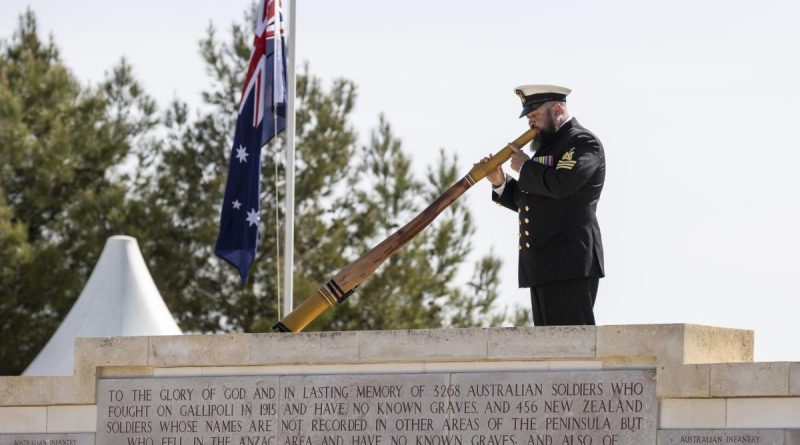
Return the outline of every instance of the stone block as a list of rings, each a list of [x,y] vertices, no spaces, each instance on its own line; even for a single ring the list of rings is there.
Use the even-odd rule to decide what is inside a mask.
[[[598,361],[586,360],[582,361],[578,360],[554,360],[550,362],[550,370],[599,370],[603,369],[603,361]]]
[[[311,375],[332,374],[349,374],[426,373],[516,371],[545,371],[551,369],[551,361],[493,361],[491,362],[417,362],[395,363],[369,363],[334,365],[297,365],[251,366],[206,367],[200,368],[202,376],[235,376],[258,375],[288,375],[307,374]],[[599,366],[595,362],[564,362],[569,369],[594,369]]]
[[[720,397],[785,396],[789,395],[789,363],[726,363],[710,365],[710,383],[711,396]]]
[[[363,364],[350,364],[338,365],[334,364],[326,365],[316,365],[312,366],[304,365],[291,365],[274,367],[273,373],[278,373],[283,375],[294,374],[313,374],[317,375],[332,374],[358,374],[362,373],[375,374],[400,373],[421,373],[425,372],[425,363],[365,363]]]
[[[32,377],[11,376],[7,377],[0,377],[0,406],[46,405],[50,403],[49,391],[51,386],[50,381],[54,377]]]
[[[320,374],[351,373],[365,373],[376,374],[399,373],[422,373],[426,372],[426,363],[413,362],[411,363],[371,363],[338,365],[326,365],[327,371],[322,367],[315,366],[311,368],[313,373]],[[302,373],[306,372],[307,367],[296,368],[294,374]]]
[[[553,327],[524,327],[489,329],[488,334],[488,358],[493,359],[532,359],[555,358],[595,358],[596,336],[596,326],[555,326]]]
[[[321,365],[286,365],[264,366],[208,367],[200,368],[202,376],[236,376],[259,375],[295,375],[304,374],[315,375],[328,374],[361,373],[379,374],[386,373],[425,373],[425,363],[367,363],[365,364],[349,364],[339,365],[335,364]]]
[[[359,358],[361,362],[392,361],[459,361],[482,360],[487,358],[487,347],[488,329],[471,329],[421,330],[391,331],[365,331],[359,332]]]
[[[250,365],[300,364],[353,363],[358,362],[359,340],[359,332],[313,332],[309,333],[286,333],[252,334]]]
[[[91,432],[96,430],[97,409],[96,405],[68,405],[66,406],[51,406],[47,407],[47,432]]]
[[[219,334],[214,335],[155,336],[149,337],[149,352],[147,365],[155,367],[219,366],[228,365],[248,365],[250,353],[250,334]]]
[[[202,376],[202,367],[172,367],[170,368],[154,368],[153,373],[153,377],[185,377]]]
[[[732,428],[800,428],[800,398],[736,398],[727,400],[727,427]]]
[[[83,364],[94,366],[141,366],[147,364],[148,352],[148,337],[99,337],[77,338],[75,344],[75,363],[77,368]]]
[[[15,376],[13,377],[0,377],[0,406],[26,406],[60,404],[76,404],[94,403],[94,380],[85,383],[74,376]]]
[[[73,377],[51,377],[49,384],[50,389],[49,392],[50,404],[60,405],[65,404],[95,404],[95,379],[93,374],[91,377],[78,375]]]
[[[657,393],[660,398],[706,398],[710,396],[710,365],[681,365],[670,364],[658,366]]]
[[[498,361],[496,362],[436,362],[423,364],[423,372],[491,372],[495,371],[499,372],[508,371],[542,371],[550,369],[550,361]]]
[[[656,357],[607,357],[602,359],[602,361],[604,368],[612,369],[629,368],[655,368],[657,364]]]
[[[145,366],[114,366],[112,367],[105,367],[100,369],[99,377],[104,378],[116,378],[139,377],[149,377],[154,375],[154,368]]]
[[[668,325],[638,325],[604,326],[598,327],[597,336],[597,356],[602,358],[611,357],[657,357],[657,363],[690,363],[701,364],[728,361],[737,362],[753,361],[753,331],[684,324],[670,324]]]
[[[726,399],[661,399],[661,418],[660,427],[666,429],[701,429],[726,428]]]
[[[800,396],[800,363],[790,363],[790,374],[789,391],[790,395],[795,396]]]
[[[684,359],[685,363],[705,364],[713,363],[752,362],[754,349],[754,332],[751,330],[733,329],[689,324],[684,327]]]
[[[684,363],[684,334],[685,324],[671,324],[669,325],[622,325],[598,326],[597,331],[597,340],[596,353],[598,358],[615,357],[654,357],[663,363]]]
[[[148,337],[142,336],[138,337],[99,337],[77,338],[75,345],[75,384],[72,389],[71,393],[64,393],[67,388],[59,388],[59,392],[65,396],[60,403],[72,404],[77,403],[95,403],[95,382],[100,372],[100,367],[107,366],[142,366],[147,363],[148,347]]]
[[[42,432],[46,431],[47,407],[0,407],[0,433],[15,433]]]
[[[258,375],[266,375],[279,374],[273,371],[278,367],[270,366],[222,366],[220,367],[211,367],[193,368],[200,370],[200,375],[205,376],[235,376]]]

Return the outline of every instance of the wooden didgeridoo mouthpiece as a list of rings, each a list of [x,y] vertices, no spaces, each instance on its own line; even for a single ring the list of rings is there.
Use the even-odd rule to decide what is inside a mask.
[[[354,262],[345,267],[299,306],[274,325],[272,329],[282,332],[300,332],[310,323],[328,309],[343,301],[386,260],[432,222],[437,216],[468,189],[510,158],[513,153],[513,147],[521,148],[534,139],[536,133],[534,129],[530,129],[508,144],[485,162],[475,163],[470,172],[440,196],[409,223],[395,232]]]

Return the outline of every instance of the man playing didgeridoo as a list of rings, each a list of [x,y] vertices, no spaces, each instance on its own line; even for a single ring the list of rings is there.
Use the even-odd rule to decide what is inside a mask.
[[[519,255],[518,272],[519,286],[530,288],[534,324],[538,326],[559,325],[595,325],[593,309],[599,280],[604,274],[602,241],[596,211],[605,178],[605,160],[602,144],[595,135],[583,127],[569,113],[565,102],[570,89],[549,85],[525,85],[514,89],[524,106],[519,117],[527,117],[529,125],[537,130],[537,136],[530,146],[533,152],[530,157],[517,146],[510,160],[511,169],[518,173],[518,179],[511,178],[499,167],[486,176],[492,186],[492,200],[519,214]]]

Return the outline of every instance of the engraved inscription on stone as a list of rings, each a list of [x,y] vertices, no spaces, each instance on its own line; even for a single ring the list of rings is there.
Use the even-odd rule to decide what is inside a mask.
[[[707,444],[747,444],[770,445],[784,445],[784,431],[780,430],[745,430],[699,429],[694,430],[659,430],[658,434],[659,438],[659,445]]]
[[[514,373],[454,374],[451,382],[452,402],[462,412],[455,412],[451,421],[472,428],[476,423],[481,426],[486,440],[468,445],[544,445],[655,444],[657,403],[654,372],[645,371],[566,371],[558,372],[525,373],[521,376]]]
[[[436,403],[446,399],[435,397],[434,388],[448,385],[449,374],[395,374],[391,375],[289,376],[281,378],[282,400],[281,425],[288,427],[280,432],[286,435],[278,445],[424,445],[458,445],[447,441],[440,427],[447,415]],[[425,439],[436,440],[429,443]]]
[[[316,375],[111,379],[99,380],[97,443],[133,445],[592,445],[655,444],[657,411],[654,370],[625,370],[621,371],[584,371],[331,375]]]
[[[0,434],[0,445],[95,445],[95,435],[92,433],[26,433],[24,434]]]
[[[98,386],[97,444],[148,445],[277,445],[278,415],[278,376],[257,376],[253,377],[209,377],[187,378],[118,379],[100,380]]]

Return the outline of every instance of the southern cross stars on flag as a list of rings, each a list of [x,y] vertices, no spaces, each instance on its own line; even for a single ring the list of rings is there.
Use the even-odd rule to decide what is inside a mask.
[[[284,18],[282,8],[282,0],[262,0],[259,7],[251,55],[243,89],[231,153],[227,183],[220,218],[220,229],[215,248],[215,253],[238,269],[242,284],[246,283],[249,268],[254,259],[258,242],[260,179],[261,173],[260,158],[261,148],[286,127],[286,50]]]

